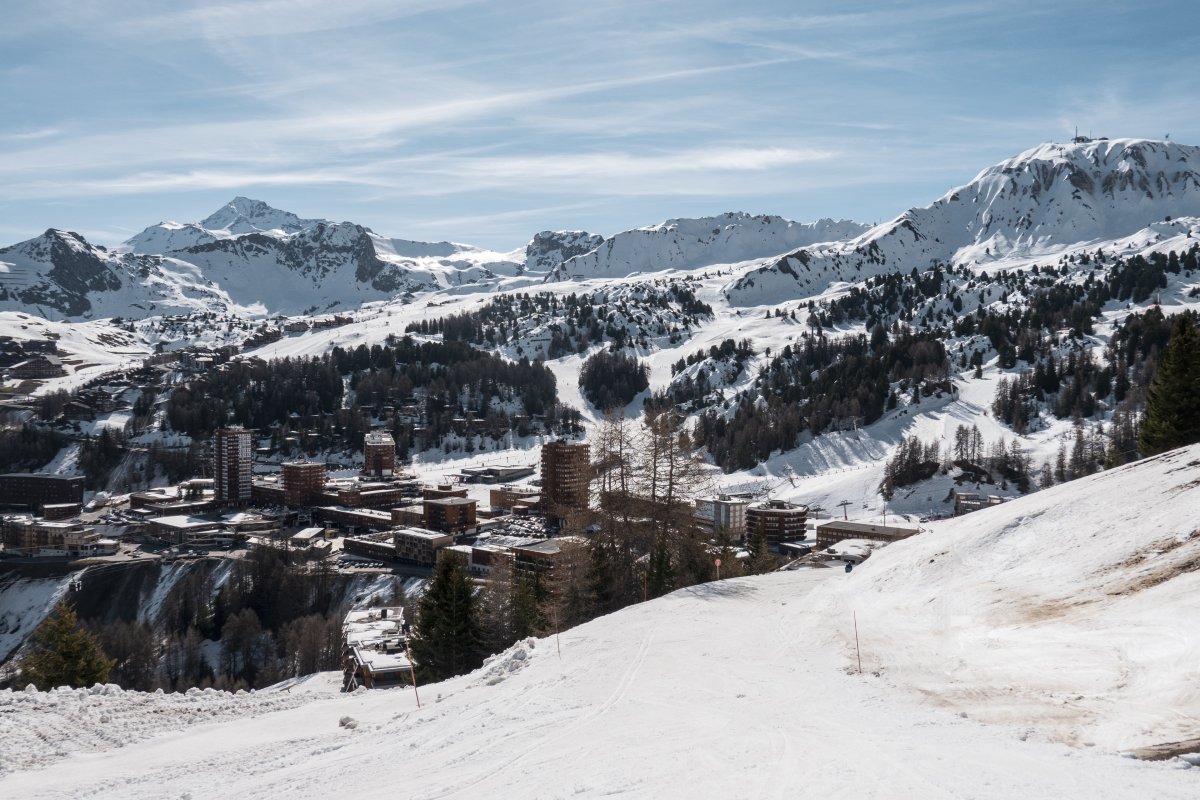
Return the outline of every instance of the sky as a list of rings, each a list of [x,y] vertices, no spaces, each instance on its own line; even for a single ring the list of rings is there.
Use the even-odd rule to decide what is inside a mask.
[[[134,0],[3,0],[0,62],[0,245],[19,241],[58,226],[110,246],[161,220],[198,221],[239,194],[309,217],[356,221],[386,235],[422,240],[452,240],[500,250],[519,248],[540,230],[573,229],[608,234],[672,219],[741,210],[808,221],[828,216],[876,223],[933,200],[990,165],[1045,141],[1069,139],[1075,129],[1098,136],[1163,138],[1200,145],[1200,112],[1194,75],[1200,74],[1200,8],[1189,0],[810,3],[694,0],[551,2],[443,0],[265,0],[253,3]]]

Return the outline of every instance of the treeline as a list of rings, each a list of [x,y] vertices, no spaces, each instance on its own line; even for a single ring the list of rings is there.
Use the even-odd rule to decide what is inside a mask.
[[[872,277],[832,301],[809,303],[808,326],[819,329],[856,321],[864,322],[868,328],[880,323],[888,325],[897,320],[925,328],[948,328],[965,310],[969,313],[994,302],[1005,304],[1015,297],[1024,308],[1013,313],[1030,315],[1022,326],[1051,330],[1066,328],[1078,333],[1096,317],[1100,308],[1111,301],[1142,303],[1152,299],[1157,291],[1168,286],[1169,275],[1188,275],[1200,270],[1200,244],[1195,244],[1186,251],[1128,256],[1111,256],[1103,252],[1070,254],[1049,265],[1036,265],[1027,271],[1001,271],[991,276],[987,271],[977,274],[965,265],[958,268],[935,264],[923,274],[914,268],[908,274],[897,272]],[[1068,282],[1061,279],[1087,268],[1083,282]],[[1048,318],[1047,313],[1059,315],[1057,319]]]
[[[455,428],[455,420],[470,412],[484,421],[484,431],[498,437],[510,431],[528,435],[531,416],[544,416],[547,425],[573,429],[578,423],[578,412],[558,405],[554,374],[543,365],[523,359],[515,362],[473,348],[465,342],[418,342],[407,336],[400,340],[352,349],[334,348],[331,353],[315,358],[232,362],[171,392],[165,414],[170,427],[202,439],[225,425],[236,424],[265,431],[271,429],[275,445],[286,452],[290,433],[302,430],[315,434],[317,446],[359,449],[363,434],[398,407],[416,404],[421,414],[420,422],[405,422],[395,414],[393,432],[402,458],[413,445],[438,446]],[[420,443],[415,438],[415,429],[422,428]],[[353,393],[345,398],[347,386]]]
[[[749,338],[738,341],[731,339],[725,339],[718,345],[712,345],[708,350],[700,349],[675,363],[671,368],[672,376],[678,375],[688,367],[706,361],[721,361],[732,360],[739,368],[756,353]]]
[[[897,489],[931,478],[937,473],[947,474],[955,468],[961,472],[956,480],[997,485],[1006,490],[1011,482],[1021,493],[1030,491],[1033,474],[1031,460],[1015,438],[1009,442],[1003,437],[985,447],[979,427],[960,425],[956,429],[953,442],[944,444],[938,438],[924,443],[917,436],[903,437],[896,452],[886,463],[880,490],[885,499],[891,499]]]
[[[263,548],[251,551],[246,557],[232,562],[232,573],[217,587],[210,572],[190,571],[171,589],[155,627],[135,620],[85,622],[114,666],[108,679],[128,689],[182,691],[192,687],[228,689],[261,688],[287,678],[340,667],[342,607],[339,602],[346,580],[321,563],[311,572],[300,569],[281,551]]]
[[[1168,346],[1174,321],[1165,317],[1156,306],[1143,313],[1131,315],[1115,326],[1104,354],[1103,363],[1097,363],[1090,349],[1071,349],[1065,358],[1057,356],[1047,340],[1027,355],[1033,367],[1015,376],[999,380],[992,408],[994,415],[1020,433],[1024,433],[1036,426],[1040,414],[1044,411],[1059,419],[1099,417],[1108,411],[1113,411],[1112,440],[1110,445],[1120,456],[1108,455],[1104,460],[1110,463],[1123,463],[1136,457],[1136,444],[1130,444],[1125,417],[1134,417],[1145,401],[1146,392],[1155,373],[1160,356]]]
[[[59,451],[66,443],[66,437],[59,433],[28,424],[15,428],[0,428],[0,472],[13,472],[36,471],[40,469],[56,456]]]
[[[765,367],[751,388],[741,393],[732,414],[710,409],[696,422],[695,437],[726,472],[749,468],[768,458],[773,451],[794,449],[802,432],[821,433],[833,427],[850,428],[873,423],[887,410],[896,408],[902,395],[911,391],[914,402],[950,388],[946,382],[949,366],[943,343],[933,334],[914,332],[898,327],[891,335],[879,324],[867,335],[832,338],[805,335],[800,343],[788,346]]]
[[[628,405],[637,394],[649,387],[649,367],[634,355],[623,351],[600,350],[584,361],[579,378],[579,385],[585,398],[597,408],[602,410],[619,409]]]
[[[719,345],[713,345],[707,350],[699,350],[672,365],[672,380],[670,384],[646,400],[646,408],[655,412],[674,408],[687,412],[715,401],[713,394],[732,383],[742,372],[747,361],[756,354],[750,341],[746,339],[736,342],[732,339],[726,339]],[[684,374],[689,366],[701,364],[694,374]]]
[[[405,332],[442,336],[444,341],[463,341],[477,346],[499,348],[511,343],[523,351],[522,337],[542,325],[549,334],[549,340],[540,354],[551,360],[586,351],[594,344],[606,342],[619,349],[628,345],[649,346],[648,337],[667,336],[672,344],[681,340],[685,331],[713,313],[711,306],[697,299],[693,289],[685,284],[656,281],[611,297],[613,290],[586,295],[570,294],[563,296],[548,292],[503,295],[472,311],[409,323]]]
[[[1067,482],[1135,459],[1139,432],[1136,416],[1118,411],[1107,426],[1101,422],[1088,426],[1078,417],[1069,434],[1064,435],[1054,457],[1035,465],[1016,439],[1009,441],[1002,437],[986,446],[977,426],[958,426],[952,444],[935,439],[925,443],[915,436],[905,438],[885,466],[885,477],[879,490],[889,500],[899,488],[917,483],[939,473],[946,475],[957,469],[956,482],[995,485],[1004,490],[1012,486],[1022,493]]]
[[[1174,321],[1170,341],[1149,390],[1144,421],[1139,436],[1140,448],[1144,454],[1149,455],[1200,441],[1200,327],[1195,313],[1189,311],[1178,315]]]

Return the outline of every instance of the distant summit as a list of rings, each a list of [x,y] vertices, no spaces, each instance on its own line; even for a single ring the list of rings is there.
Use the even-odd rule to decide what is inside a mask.
[[[727,291],[732,303],[748,305],[817,293],[834,281],[860,279],[874,273],[927,268],[931,263],[984,265],[1002,258],[1045,257],[1084,243],[1109,241],[1134,234],[1167,218],[1200,216],[1200,148],[1167,141],[1132,139],[1099,139],[1067,143],[1044,143],[981,171],[970,183],[953,189],[929,206],[913,208],[847,242],[797,249],[762,269],[747,274]]]
[[[1176,235],[1159,228],[1200,225],[1200,147],[1131,138],[1041,144],[988,168],[927,206],[910,209],[874,228],[848,220],[793,221],[782,217],[734,212],[699,218],[680,218],[603,237],[582,231],[541,231],[524,248],[503,254],[452,242],[422,242],[386,237],[355,223],[303,218],[255,199],[239,195],[197,223],[160,222],[110,250],[88,244],[82,237],[57,231],[0,250],[0,309],[30,311],[51,318],[130,317],[216,309],[252,315],[354,307],[362,303],[443,290],[487,292],[544,282],[624,279],[632,275],[721,267],[736,274],[722,290],[732,306],[751,306],[819,295],[832,285],[900,271],[923,270],[936,263],[983,269],[1057,257],[1068,249],[1111,247],[1116,240]]]
[[[199,227],[212,231],[227,231],[232,234],[239,234],[255,232],[281,231],[285,233],[294,233],[311,228],[321,223],[329,223],[325,220],[302,219],[293,213],[275,208],[262,201],[242,196],[238,196],[199,223]]]
[[[293,213],[277,209],[260,200],[239,196],[197,223],[184,223],[165,221],[147,228],[118,246],[115,251],[143,254],[159,254],[184,250],[234,236],[252,233],[269,233],[292,234],[311,229],[320,224],[329,224],[324,220],[303,220]]]
[[[868,226],[853,221],[824,219],[809,223],[800,223],[776,216],[730,212],[718,216],[687,219],[672,219],[658,225],[622,232],[606,239],[586,252],[568,258],[552,272],[548,280],[576,278],[613,278],[668,269],[690,269],[716,264],[727,264],[772,256],[796,247],[846,239],[862,233]]]

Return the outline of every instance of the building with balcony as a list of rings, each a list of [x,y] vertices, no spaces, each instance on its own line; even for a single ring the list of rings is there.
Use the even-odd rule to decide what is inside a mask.
[[[541,455],[541,491],[543,508],[548,517],[560,521],[569,513],[587,510],[589,503],[590,459],[590,448],[586,442],[554,441],[543,445]]]
[[[431,530],[454,534],[462,534],[474,529],[477,524],[477,500],[458,497],[430,498],[423,501],[425,527]]]
[[[908,526],[891,526],[869,523],[833,520],[816,526],[816,550],[823,550],[834,544],[845,540],[854,539],[890,543],[913,536],[920,532],[920,528]]]
[[[749,505],[746,509],[746,540],[753,547],[760,537],[765,538],[769,551],[777,551],[781,543],[806,539],[806,525],[808,510],[807,505],[791,503],[780,500],[767,500],[762,502]]]
[[[217,429],[214,442],[214,472],[216,499],[220,505],[244,505],[250,503],[252,487],[251,481],[253,436],[252,431],[239,427]]]
[[[84,478],[80,476],[63,476],[44,473],[10,473],[0,475],[0,505],[25,508],[40,513],[47,504],[56,505],[63,504],[82,505],[84,489]]]

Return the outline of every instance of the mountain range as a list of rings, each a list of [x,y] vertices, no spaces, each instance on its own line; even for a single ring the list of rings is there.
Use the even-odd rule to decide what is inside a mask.
[[[423,242],[386,237],[356,223],[304,218],[240,195],[198,223],[159,222],[111,249],[89,243],[77,233],[51,228],[38,237],[0,249],[0,310],[22,310],[54,320],[86,320],[109,316],[142,317],[213,310],[247,316],[314,313],[442,290],[486,292],[568,280],[621,279],[634,275],[733,265],[725,296],[732,306],[750,306],[818,295],[834,285],[898,270],[924,269],[935,263],[1001,268],[1084,248],[1109,248],[1130,236],[1142,243],[1192,234],[1200,217],[1200,148],[1162,140],[1102,140],[1043,144],[986,169],[927,206],[908,209],[889,222],[873,227],[841,219],[799,223],[776,216],[733,213],[694,219],[676,219],[606,237],[582,231],[542,231],[522,249],[502,253],[451,242]]]

